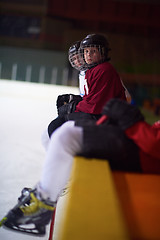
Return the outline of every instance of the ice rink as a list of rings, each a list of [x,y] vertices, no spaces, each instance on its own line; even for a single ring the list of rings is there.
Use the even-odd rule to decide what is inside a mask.
[[[41,143],[41,135],[51,120],[57,116],[57,112],[55,102],[59,94],[68,93],[79,94],[78,88],[66,87],[43,84],[35,83],[21,82],[9,80],[0,80],[0,136],[0,219],[17,203],[17,199],[20,195],[21,190],[25,187],[33,187],[39,179],[41,172],[42,165],[44,160],[45,152]],[[45,237],[35,237],[0,228],[0,240],[24,240],[35,239],[48,240],[48,232]],[[47,230],[49,232],[49,225]]]

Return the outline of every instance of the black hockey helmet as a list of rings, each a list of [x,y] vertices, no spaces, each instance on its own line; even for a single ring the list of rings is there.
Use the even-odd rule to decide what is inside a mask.
[[[81,42],[81,46],[86,46],[84,47],[92,45],[96,46],[100,46],[99,45],[108,49],[109,49],[109,45],[108,41],[103,35],[97,34],[90,34],[86,36]]]
[[[68,53],[69,56],[73,54],[73,55],[78,53],[78,48],[79,50],[80,44],[82,42],[79,41],[77,41],[69,48]]]
[[[108,41],[106,37],[100,34],[97,34],[93,33],[95,34],[91,34],[87,35],[81,42],[80,45],[80,49],[83,53],[86,47],[97,47],[100,53],[101,53],[102,59],[101,61],[94,64],[91,64],[87,66],[90,68],[100,63],[105,61],[109,61],[111,59],[109,58],[108,57],[108,51],[110,50]]]
[[[68,53],[68,58],[71,65],[71,66],[80,71],[83,70],[84,64],[83,56],[82,55],[82,51],[79,50],[80,46],[80,43],[82,42],[78,41],[76,42],[69,48]]]

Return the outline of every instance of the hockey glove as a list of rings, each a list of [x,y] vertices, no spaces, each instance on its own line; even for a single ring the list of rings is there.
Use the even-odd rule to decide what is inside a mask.
[[[71,113],[75,111],[77,103],[78,102],[73,101],[72,102],[65,104],[62,106],[58,108],[58,116],[60,117],[64,117],[66,115]]]
[[[144,121],[144,118],[140,111],[137,107],[130,104],[124,101],[117,99],[112,99],[104,106],[102,114],[105,115],[107,115],[109,119],[110,120],[115,124],[119,126],[122,130],[124,130],[135,124],[136,122],[140,121]]]
[[[66,94],[62,94],[64,95],[59,95],[57,99],[56,106],[57,104],[57,109],[64,105],[64,104],[69,103],[72,101],[77,101],[78,102],[82,100],[82,97],[80,95]]]

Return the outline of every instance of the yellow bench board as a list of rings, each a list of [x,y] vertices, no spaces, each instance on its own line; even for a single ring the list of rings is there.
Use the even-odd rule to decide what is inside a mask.
[[[116,193],[110,169],[108,162],[104,160],[92,159],[88,159],[81,157],[76,157],[74,160],[69,190],[63,218],[58,228],[60,229],[59,233],[58,240],[112,240],[127,240],[129,239],[127,230]]]

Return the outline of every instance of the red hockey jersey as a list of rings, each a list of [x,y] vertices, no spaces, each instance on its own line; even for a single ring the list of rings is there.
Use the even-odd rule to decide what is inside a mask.
[[[118,99],[126,100],[125,94],[125,90],[118,74],[114,67],[108,62],[104,62],[104,63],[98,65],[88,70],[87,71],[85,75],[85,84],[84,86],[85,94],[82,101],[77,104],[76,108],[76,112],[82,112],[94,114],[100,114],[102,111],[103,106],[107,103],[106,102],[112,98],[120,98]]]
[[[160,122],[156,122],[153,126],[150,125],[145,122],[138,122],[131,127],[129,128],[125,131],[126,135],[136,143],[140,150],[140,158],[142,170],[145,173],[153,173],[160,174]]]

